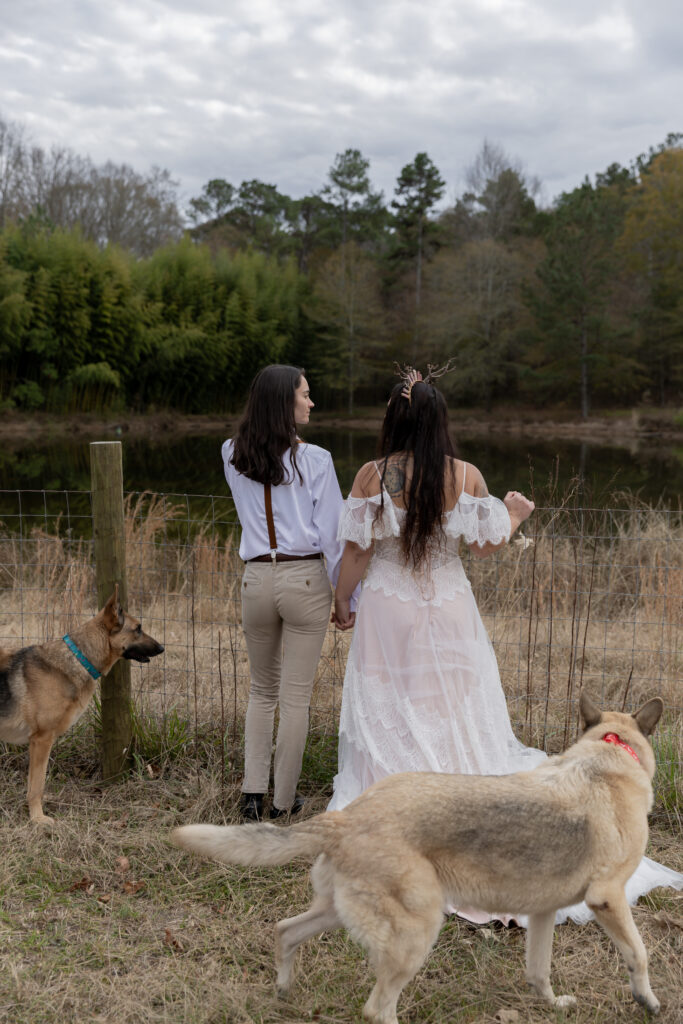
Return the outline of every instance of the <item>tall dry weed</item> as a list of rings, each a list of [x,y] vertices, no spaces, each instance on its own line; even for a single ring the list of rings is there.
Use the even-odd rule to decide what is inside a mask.
[[[683,515],[679,512],[637,506],[621,510],[569,508],[540,509],[526,526],[527,544],[513,542],[491,560],[465,559],[477,601],[493,640],[515,729],[527,741],[555,751],[574,739],[578,728],[578,696],[586,688],[603,703],[630,709],[656,692],[665,699],[668,715],[678,720],[682,714],[680,688],[683,666]],[[134,671],[134,695],[142,714],[163,715],[173,710],[198,726],[222,724],[234,737],[241,729],[249,682],[246,650],[240,627],[239,590],[241,571],[235,532],[210,518],[191,518],[188,504],[150,493],[129,496],[125,504],[129,607],[165,646],[166,656]],[[0,643],[16,646],[58,635],[95,611],[91,541],[71,539],[57,518],[50,533],[42,526],[22,535],[0,533]],[[314,688],[311,716],[314,727],[333,734],[336,727],[349,636],[329,629]],[[219,633],[222,657],[230,650],[229,665],[219,664]]]

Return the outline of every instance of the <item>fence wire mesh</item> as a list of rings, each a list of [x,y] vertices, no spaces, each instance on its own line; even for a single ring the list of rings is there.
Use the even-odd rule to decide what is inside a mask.
[[[578,732],[578,695],[585,689],[603,706],[632,711],[651,695],[662,695],[667,710],[659,733],[660,757],[673,773],[680,768],[683,739],[683,710],[680,685],[683,657],[683,512],[648,508],[539,508],[521,535],[495,556],[481,561],[462,550],[466,569],[495,649],[515,731],[522,740],[555,752],[573,740]],[[249,683],[248,659],[240,624],[239,524],[229,496],[135,493],[125,495],[129,610],[143,620],[144,629],[165,645],[165,656],[133,669],[134,700],[138,714],[163,717],[173,713],[197,725],[220,727],[237,742],[246,707]],[[96,612],[90,492],[87,491],[0,491],[0,646],[13,648],[57,637]],[[311,708],[311,725],[330,733],[337,728],[344,669],[350,636],[329,628],[317,674]]]

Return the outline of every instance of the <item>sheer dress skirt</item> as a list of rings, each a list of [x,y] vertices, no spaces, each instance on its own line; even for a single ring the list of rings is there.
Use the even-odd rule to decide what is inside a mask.
[[[365,586],[362,593],[345,677],[339,735],[339,768],[330,809],[342,808],[376,780],[394,772],[417,771],[486,774],[504,774],[534,767],[545,759],[545,753],[520,744],[512,731],[494,653],[469,586],[445,601],[419,605]]]

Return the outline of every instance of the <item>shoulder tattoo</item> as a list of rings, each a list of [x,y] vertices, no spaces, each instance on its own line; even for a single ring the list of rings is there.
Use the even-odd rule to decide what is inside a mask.
[[[387,467],[384,479],[384,484],[387,490],[390,494],[395,495],[403,492],[405,483],[405,475],[404,468],[399,464],[394,463]]]

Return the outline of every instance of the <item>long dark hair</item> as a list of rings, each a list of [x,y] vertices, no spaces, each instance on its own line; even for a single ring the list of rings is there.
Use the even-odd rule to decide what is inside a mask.
[[[305,370],[289,365],[274,364],[265,367],[258,373],[252,382],[245,410],[236,432],[231,461],[237,471],[251,479],[264,484],[278,485],[284,482],[289,483],[283,462],[283,456],[287,449],[291,451],[292,466],[302,484],[303,479],[296,462],[297,434],[294,414],[295,392],[301,381]]]
[[[431,384],[417,381],[412,387],[410,401],[403,396],[404,384],[399,382],[392,390],[378,444],[380,458],[385,459],[381,477],[383,484],[390,455],[397,452],[405,452],[413,455],[412,477],[403,494],[406,516],[401,542],[406,561],[411,561],[416,568],[425,556],[429,540],[436,531],[441,531],[446,499],[446,473],[454,473],[453,459],[457,454],[449,434],[447,405],[441,392]]]

